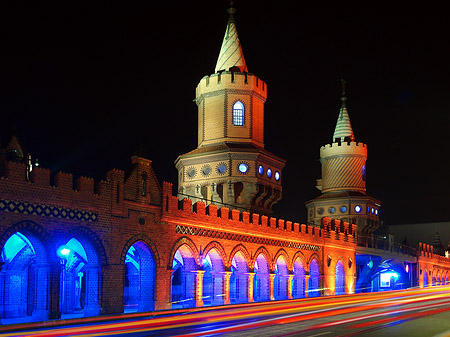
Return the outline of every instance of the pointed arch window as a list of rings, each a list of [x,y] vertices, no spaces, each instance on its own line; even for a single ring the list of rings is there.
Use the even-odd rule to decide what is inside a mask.
[[[238,126],[243,126],[245,121],[245,109],[243,103],[240,101],[236,101],[233,106],[233,125]]]

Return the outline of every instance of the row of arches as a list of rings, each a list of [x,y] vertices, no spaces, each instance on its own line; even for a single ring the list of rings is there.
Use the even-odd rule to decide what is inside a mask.
[[[212,243],[206,247],[203,253],[199,254],[196,248],[191,241],[185,239],[173,252],[171,287],[171,300],[173,308],[183,308],[204,305],[216,305],[275,300],[280,300],[292,298],[313,297],[320,296],[322,292],[321,285],[321,272],[319,256],[313,254],[307,262],[301,251],[297,253],[291,261],[285,251],[279,251],[272,260],[266,248],[260,247],[252,259],[243,245],[238,245],[232,251],[228,260],[220,244]],[[342,261],[337,261],[335,271],[335,294],[345,294],[345,269]]]
[[[101,265],[98,252],[93,243],[84,236],[81,231],[61,241],[56,250],[54,245],[49,245],[49,238],[44,236],[40,227],[38,231],[30,230],[33,226],[26,224],[18,230],[5,233],[2,237],[4,242],[0,258],[0,315],[2,321],[18,319],[19,322],[49,319],[49,312],[51,308],[58,308],[65,317],[78,316],[94,316],[100,314],[100,285]],[[59,294],[59,304],[51,303],[51,293],[57,291]]]
[[[73,232],[56,244],[44,230],[35,224],[25,223],[6,231],[0,239],[3,243],[0,259],[0,315],[2,322],[48,320],[53,312],[60,312],[63,318],[100,315],[101,310],[102,266],[107,265],[106,254],[93,233],[82,229]],[[321,262],[318,255],[313,254],[307,259],[299,250],[292,258],[282,249],[273,258],[263,246],[251,257],[244,245],[237,245],[227,257],[222,246],[216,242],[210,243],[201,254],[190,239],[183,237],[172,247],[167,268],[170,275],[169,299],[171,308],[180,308],[296,298],[321,296],[322,278]],[[155,298],[157,291],[166,293],[168,289],[156,289],[156,269],[161,266],[157,249],[150,239],[137,235],[125,244],[120,260],[123,267],[123,303],[125,312],[150,311],[155,310]],[[337,261],[335,271],[335,294],[345,294],[345,272],[343,262]]]
[[[425,269],[423,273],[423,277],[422,279],[423,283],[423,287],[438,286],[449,285],[450,281],[448,273],[444,274],[434,274],[436,273],[431,274],[431,272],[426,269]]]

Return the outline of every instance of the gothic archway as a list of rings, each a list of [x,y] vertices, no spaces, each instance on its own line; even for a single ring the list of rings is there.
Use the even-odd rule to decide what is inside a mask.
[[[319,264],[316,258],[314,258],[310,261],[309,268],[309,274],[308,291],[309,297],[317,297],[321,295],[320,282],[320,269]]]
[[[293,274],[294,274],[292,282],[292,295],[294,299],[297,298],[301,298],[305,297],[305,268],[302,259],[299,257],[297,257],[293,265]]]
[[[124,299],[124,312],[134,312],[153,311],[154,309],[155,293],[155,260],[153,252],[147,244],[142,241],[138,241],[128,248],[125,258]]]
[[[266,257],[264,253],[260,253],[255,259],[254,268],[255,273],[253,283],[253,293],[255,302],[260,301],[266,301],[270,300],[269,286],[270,276],[270,271],[269,264]]]
[[[204,272],[203,277],[203,302],[205,306],[212,305],[220,305],[224,304],[224,278],[225,270],[222,255],[217,248],[213,248],[208,250],[208,251],[202,260],[203,268]]]
[[[198,266],[196,257],[191,247],[187,244],[183,244],[177,248],[173,257],[172,262],[171,294],[172,308],[181,308],[196,307],[196,287]]]
[[[244,303],[248,302],[248,275],[249,271],[248,266],[248,262],[242,250],[238,250],[232,257],[231,264],[230,289],[230,301],[232,304],[237,303]]]
[[[288,299],[288,290],[289,272],[286,259],[284,255],[279,255],[275,262],[275,268],[274,287],[273,292],[274,290],[274,299],[279,300]]]
[[[344,295],[345,293],[345,269],[343,264],[341,260],[340,260],[336,263],[335,272],[335,295]]]

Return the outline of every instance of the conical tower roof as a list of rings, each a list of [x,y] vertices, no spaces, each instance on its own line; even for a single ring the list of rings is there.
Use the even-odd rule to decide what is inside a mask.
[[[339,115],[333,136],[333,141],[334,143],[338,137],[342,142],[346,138],[352,140],[350,141],[355,141],[355,137],[352,128],[346,105],[345,86],[345,81],[341,79],[342,83],[342,87],[343,91],[341,99],[342,102]]]
[[[230,15],[225,34],[215,69],[215,72],[218,72],[222,70],[228,70],[233,67],[238,67],[241,72],[248,72],[241,45],[238,36],[235,22],[234,17],[234,13],[237,11],[232,7],[227,10]]]

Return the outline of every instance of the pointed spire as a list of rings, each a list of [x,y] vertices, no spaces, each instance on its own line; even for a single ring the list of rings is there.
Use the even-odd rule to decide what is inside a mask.
[[[215,73],[220,71],[223,70],[229,71],[228,70],[233,67],[238,67],[241,72],[248,72],[241,46],[238,36],[235,22],[234,17],[234,13],[237,11],[233,7],[233,1],[230,2],[230,7],[227,11],[230,15],[227,26],[225,34],[215,69]]]
[[[355,141],[355,138],[350,121],[346,105],[345,86],[346,82],[341,78],[342,88],[342,95],[341,99],[342,103],[341,107],[335,130],[333,136],[333,141],[334,143],[338,137],[341,141],[345,141],[345,139],[351,139],[351,141]]]

